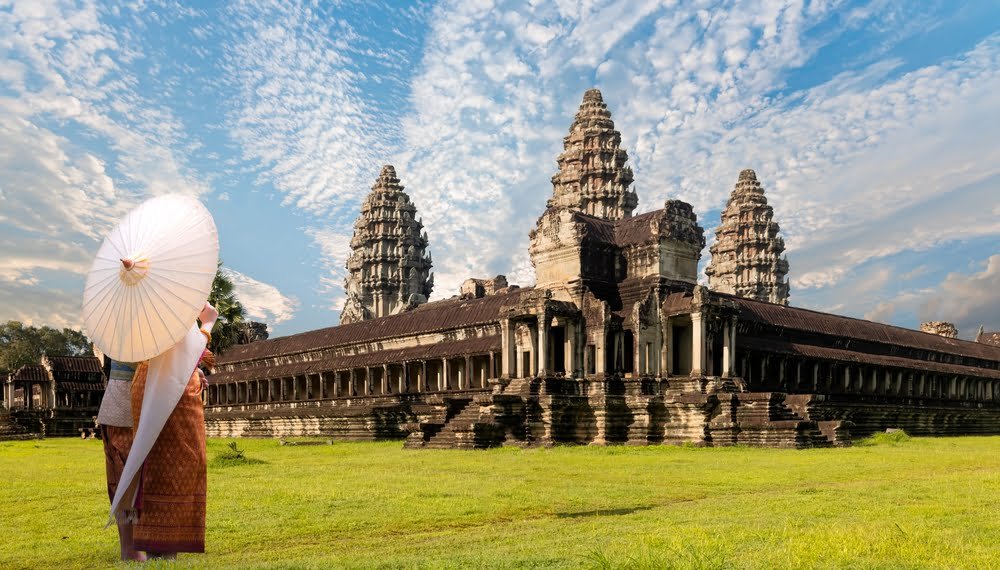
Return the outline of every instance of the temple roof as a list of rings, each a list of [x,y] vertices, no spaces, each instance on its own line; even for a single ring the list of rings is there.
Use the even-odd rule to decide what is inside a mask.
[[[714,293],[734,300],[740,310],[739,320],[756,321],[787,329],[845,338],[953,354],[996,362],[1000,362],[1000,347],[936,335],[896,326],[849,317],[781,305],[728,295]]]
[[[740,340],[740,344],[746,348],[789,355],[882,366],[915,369],[952,375],[976,376],[994,378],[1000,378],[1000,370],[886,355],[791,342],[784,339],[762,338],[749,337]]]
[[[702,228],[697,225],[697,219],[690,204],[675,200],[668,200],[663,208],[627,218],[612,220],[599,217],[578,211],[573,211],[573,217],[576,222],[584,224],[587,228],[587,237],[604,243],[613,244],[619,247],[626,247],[654,242],[661,236],[693,242],[701,247],[705,244]]]
[[[102,373],[102,369],[100,361],[95,356],[48,356],[44,358],[48,361],[48,363],[54,374],[65,372]]]
[[[501,336],[493,335],[443,343],[436,343],[392,350],[381,350],[352,355],[344,355],[307,362],[298,362],[274,366],[257,366],[241,368],[237,370],[217,373],[212,376],[212,383],[254,380],[265,378],[278,378],[332,371],[437,358],[477,354],[501,350]]]
[[[329,348],[345,345],[406,336],[497,322],[503,304],[516,302],[521,294],[532,289],[523,288],[474,299],[455,298],[428,303],[400,314],[332,327],[230,347],[218,360],[221,365]]]
[[[47,369],[40,365],[25,365],[10,375],[10,381],[15,382],[27,381],[40,382],[47,382],[50,380]]]

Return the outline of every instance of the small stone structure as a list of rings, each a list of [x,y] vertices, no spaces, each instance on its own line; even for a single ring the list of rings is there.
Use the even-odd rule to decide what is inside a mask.
[[[1000,331],[985,331],[983,326],[981,324],[976,337],[975,342],[1000,347]]]
[[[789,285],[786,277],[789,269],[788,262],[782,255],[784,251],[784,241],[778,236],[779,226],[773,219],[773,208],[768,205],[764,192],[753,170],[747,169],[740,172],[739,178],[721,215],[721,223],[716,230],[716,241],[710,248],[711,260],[705,271],[710,289],[747,298],[788,305]]]
[[[396,314],[426,302],[433,288],[432,259],[427,249],[428,239],[421,221],[416,215],[416,208],[400,184],[393,166],[385,165],[361,207],[361,212],[354,224],[354,234],[351,240],[351,253],[346,264],[348,271],[345,286],[347,297],[340,322],[346,324]]]
[[[491,279],[481,279],[471,278],[466,280],[460,287],[460,297],[472,299],[495,294],[505,291],[509,286],[505,275],[498,275]]]
[[[80,428],[93,427],[93,419],[97,414],[106,382],[99,358],[90,356],[82,357],[67,356],[59,357],[43,356],[38,365],[25,365],[7,377],[4,387],[4,406],[8,414],[8,423],[15,425],[5,430],[23,433],[42,433],[52,436],[78,435]]]
[[[732,289],[712,290],[697,284],[697,266],[706,239],[690,204],[669,199],[661,209],[633,216],[637,202],[620,137],[598,90],[587,91],[565,142],[552,183],[552,195],[530,234],[529,252],[536,274],[534,287],[508,287],[504,278],[466,280],[458,296],[375,318],[234,347],[221,357],[207,394],[206,425],[215,437],[320,435],[349,440],[404,439],[409,448],[480,448],[503,445],[606,444],[676,444],[798,447],[838,446],[892,426],[917,435],[1000,434],[1000,347],[787,306],[787,268],[777,227],[753,171],[743,171],[723,218],[710,276],[712,287],[727,279]]]
[[[928,321],[920,324],[919,330],[926,333],[933,334],[949,338],[958,338],[958,331],[953,323],[941,321]]]
[[[250,321],[246,321],[237,324],[237,344],[247,344],[264,340],[269,339],[269,334],[265,323]]]

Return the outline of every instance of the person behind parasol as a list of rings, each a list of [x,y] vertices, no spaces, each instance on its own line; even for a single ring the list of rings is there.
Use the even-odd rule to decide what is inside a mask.
[[[179,552],[204,552],[206,478],[205,433],[201,395],[203,378],[197,365],[211,354],[206,349],[218,313],[206,302],[215,274],[218,257],[218,238],[212,215],[194,198],[169,194],[147,201],[128,214],[105,239],[89,272],[84,292],[84,323],[97,348],[116,361],[136,363],[129,394],[134,439],[120,468],[108,469],[110,490],[113,475],[118,475],[112,499],[110,522],[117,519],[120,531],[131,523],[131,549],[126,550],[126,535],[120,534],[123,554],[141,560],[140,550],[154,557],[173,557]],[[114,398],[121,399],[123,391],[116,389]]]

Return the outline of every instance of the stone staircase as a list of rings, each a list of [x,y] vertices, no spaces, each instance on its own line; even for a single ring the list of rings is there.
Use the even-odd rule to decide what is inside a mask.
[[[689,444],[715,446],[738,445],[800,449],[849,445],[851,422],[841,420],[813,421],[810,416],[813,395],[787,395],[776,392],[744,392],[738,379],[671,377],[667,379],[645,379],[626,381],[617,378],[577,380],[553,378],[521,378],[497,385],[492,393],[479,394],[472,398],[450,400],[431,414],[422,415],[419,425],[414,425],[405,448],[477,449],[507,445],[529,446],[567,443],[601,445]]]
[[[805,448],[828,447],[846,445],[849,441],[849,423],[836,421],[819,422],[808,419],[808,415],[804,413],[805,408],[800,406],[809,396],[796,396],[795,408],[786,404],[786,395],[778,392],[761,392],[757,393],[738,393],[732,395],[734,401],[732,421],[735,426],[735,443],[756,447]]]
[[[443,406],[438,406],[433,413],[425,415],[406,439],[404,443],[404,448],[449,448],[456,446],[455,432],[460,426],[452,423],[468,409],[470,414],[475,411],[478,417],[478,406],[472,405],[473,400],[468,398],[448,399]]]
[[[15,422],[7,410],[0,407],[0,441],[9,440],[31,439],[37,436],[23,426]]]

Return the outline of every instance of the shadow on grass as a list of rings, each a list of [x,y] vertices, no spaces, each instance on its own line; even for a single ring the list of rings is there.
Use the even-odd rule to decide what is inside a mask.
[[[601,509],[585,511],[557,513],[555,517],[562,518],[570,518],[568,519],[605,516],[621,516],[631,514],[637,512],[651,510],[654,506],[638,506],[640,507],[608,509]]]
[[[220,456],[216,456],[209,462],[208,466],[211,468],[227,468],[254,465],[269,464],[269,462],[255,458]]]
[[[215,456],[209,464],[209,466],[223,468],[260,464],[266,464],[267,462],[257,459],[249,458],[244,455],[245,451],[239,447],[237,441],[232,441],[227,446],[226,450]]]

